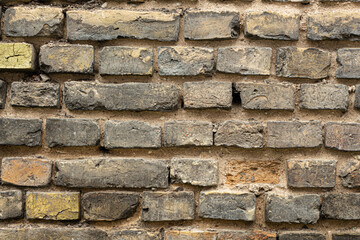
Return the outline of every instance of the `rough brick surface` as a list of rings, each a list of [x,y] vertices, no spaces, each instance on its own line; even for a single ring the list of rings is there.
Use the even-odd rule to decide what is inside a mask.
[[[4,118],[0,118],[0,145],[25,145],[30,147],[41,146],[42,144],[41,140],[42,132],[42,120],[38,119],[22,119]]]
[[[354,104],[354,108],[359,109],[360,109],[360,85],[356,85],[355,98]]]
[[[165,233],[165,240],[217,240],[215,232],[195,231],[180,231],[172,230],[174,231],[169,231]]]
[[[111,240],[139,240],[137,239],[144,240],[158,240],[159,238],[158,234],[154,233],[150,233],[142,230],[125,230],[121,231],[113,231],[108,233],[109,236]]]
[[[332,236],[332,240],[359,240],[360,238],[360,234],[356,233],[333,233]]]
[[[279,234],[279,240],[326,240],[326,236],[320,233],[308,232],[285,232]]]
[[[5,43],[1,42],[0,45],[0,70],[19,70],[30,71],[35,69],[36,64],[36,52],[34,47],[32,44],[24,43]]]
[[[250,231],[238,231],[234,230],[236,231],[219,231],[217,234],[217,240],[225,240],[236,239],[240,239],[253,240],[251,239],[258,240],[276,240],[276,233],[265,232],[263,231],[258,230]]]
[[[356,220],[360,219],[360,194],[356,193],[344,193],[340,194],[327,194],[322,196],[321,215],[324,218],[344,220]]]
[[[21,191],[17,190],[10,190],[8,191],[1,191],[0,194],[0,218],[1,220],[17,218],[21,217],[23,214],[23,205],[22,201],[23,195]]]
[[[339,175],[342,181],[342,185],[345,187],[351,188],[360,187],[360,162],[356,160],[351,160],[347,162],[346,162],[344,166],[342,167]]]
[[[6,82],[1,80],[0,81],[0,109],[3,109],[5,105],[6,100],[7,86]]]
[[[360,65],[360,48],[342,48],[337,51],[337,64],[338,62],[336,73],[336,77],[339,78],[343,78],[356,79],[360,78],[360,69],[359,71]],[[360,29],[359,32],[360,34]]]
[[[325,147],[332,148],[344,151],[360,151],[360,134],[359,136],[360,128],[360,124],[354,123],[342,123],[330,122],[325,124]]]

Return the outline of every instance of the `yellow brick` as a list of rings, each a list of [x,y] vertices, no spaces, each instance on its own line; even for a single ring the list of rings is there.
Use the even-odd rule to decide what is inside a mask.
[[[35,219],[58,220],[74,220],[79,219],[79,193],[75,192],[28,192],[26,196],[26,214],[28,219]]]
[[[36,57],[35,50],[32,44],[24,43],[0,43],[0,69],[5,69],[12,70],[10,69],[19,70],[31,70],[35,69],[35,59]]]

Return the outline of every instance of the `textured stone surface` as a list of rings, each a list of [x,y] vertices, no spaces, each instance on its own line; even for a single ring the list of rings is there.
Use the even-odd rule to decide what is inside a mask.
[[[60,95],[60,85],[57,83],[39,83],[33,82],[35,83],[25,82],[13,82],[11,85],[11,96],[10,105],[14,106],[29,107],[59,107]]]
[[[359,240],[360,238],[360,234],[356,233],[333,233],[332,236],[332,240]]]
[[[169,221],[190,220],[194,219],[195,209],[194,192],[186,191],[181,192],[143,192],[142,197],[142,221]]]
[[[46,142],[49,147],[62,147],[85,146],[94,146],[98,144],[100,140],[100,128],[96,120],[84,119],[49,119],[49,117],[46,121]]]
[[[106,187],[137,188],[149,188],[153,187],[164,188],[168,187],[168,174],[169,176],[168,163],[165,161],[160,160],[138,159],[123,159],[96,159],[74,160],[55,160],[56,171],[57,170],[54,181],[55,185],[71,187],[79,187],[102,188]]]
[[[218,53],[216,69],[221,72],[228,73],[233,73],[243,75],[270,75],[271,60],[272,54],[272,48],[251,47],[247,48],[225,47],[227,48],[219,48]]]
[[[38,119],[24,119],[4,118],[0,118],[0,145],[25,145],[30,147],[41,146],[42,144],[41,140],[42,130],[42,120]]]
[[[242,193],[220,192],[209,191],[200,193],[199,208],[199,216],[203,218],[233,220],[254,221],[255,219],[256,198],[254,194],[250,193]]]
[[[360,124],[356,123],[343,123],[329,122],[325,124],[325,147],[332,148],[344,151],[360,151]]]
[[[25,70],[29,71],[35,69],[36,57],[36,52],[34,47],[32,44],[24,43],[6,43],[2,42],[0,45],[0,70]]]
[[[319,195],[314,194],[300,195],[287,195],[267,194],[265,201],[265,217],[267,222],[277,222],[296,223],[313,224],[317,222],[319,218],[320,214],[319,207],[320,209],[320,199]]]
[[[48,36],[61,37],[63,33],[64,16],[62,8],[52,7],[11,7],[6,10],[4,17],[4,31],[6,36],[13,37],[29,37]]]
[[[328,73],[330,66],[330,60],[331,54],[327,51],[315,48],[305,48],[287,47],[277,48],[276,64],[275,68],[277,76],[281,77],[292,78],[302,78],[319,79],[328,77]]]
[[[228,109],[231,108],[232,102],[232,82],[224,82],[206,81],[203,82],[186,82],[183,86],[183,90],[184,108],[204,109],[209,108],[224,108]]]
[[[158,60],[159,75],[178,76],[194,76],[202,74],[210,74],[214,67],[214,50],[211,48],[191,47],[177,46],[172,47],[158,47]]]
[[[109,236],[111,240],[158,240],[159,238],[158,234],[152,233],[147,232],[142,230],[124,230],[122,231],[113,231],[108,233]]]
[[[355,89],[355,95],[354,108],[359,109],[360,109],[360,85],[356,85],[355,87],[356,91]]]
[[[184,35],[186,39],[193,40],[203,40],[222,39],[237,38],[240,34],[240,21],[238,12],[230,12],[200,11],[193,10],[191,11],[187,11],[184,17]]]
[[[326,240],[326,236],[320,233],[312,232],[284,232],[279,234],[279,240]]]
[[[266,110],[270,109],[277,110],[294,110],[295,104],[295,94],[296,88],[291,84],[277,84],[273,83],[269,84],[257,83],[236,83],[235,87],[238,92],[240,92],[241,104],[244,109],[261,110]]]
[[[341,194],[327,194],[322,196],[321,215],[324,218],[344,220],[356,220],[360,219],[360,194],[356,193],[345,193]]]
[[[2,220],[16,218],[22,217],[23,213],[23,205],[22,201],[23,195],[21,191],[17,190],[11,190],[7,191],[0,191],[0,220]]]
[[[7,89],[7,85],[5,81],[0,80],[0,109],[4,108],[5,106],[6,99]]]
[[[170,165],[170,176],[172,181],[176,183],[188,183],[192,185],[203,186],[216,186],[218,183],[219,174],[218,171],[218,161],[209,159],[200,159],[178,158],[172,158]]]
[[[112,121],[110,120],[105,122],[105,134],[104,141],[105,147],[109,149],[114,148],[161,148],[161,125],[150,125],[149,123],[136,121]]]
[[[322,134],[322,127],[320,121],[298,122],[286,122],[275,121],[271,122],[267,122],[267,133],[268,131],[267,140],[267,146],[270,148],[292,148],[315,147],[320,147],[323,141]]]
[[[173,84],[161,83],[135,83],[113,84],[100,84],[72,82],[67,82],[65,85],[65,105],[71,110],[87,110],[102,109],[111,110],[154,111],[163,111],[176,109],[179,101],[179,92],[177,87]]]
[[[46,45],[41,46],[39,55],[39,59],[40,69],[48,73],[78,73],[89,74],[93,73],[94,57],[94,50],[93,46],[88,45],[72,44],[53,44],[51,43]]]
[[[1,180],[3,183],[7,183],[19,186],[45,186],[49,184],[51,179],[52,166],[52,162],[49,160],[40,158],[22,157],[10,157],[8,158],[3,158],[1,165]]]
[[[99,53],[99,70],[100,74],[107,75],[152,75],[153,69],[153,50],[150,48],[128,47],[118,46],[108,46],[103,48]]]
[[[173,230],[165,233],[165,240],[217,240],[215,232],[197,231],[196,230],[192,231],[179,231]]]
[[[345,187],[351,188],[360,187],[360,162],[356,160],[350,160],[345,163],[341,169],[341,170],[339,175],[342,181],[342,185]]]
[[[337,51],[337,64],[338,62],[336,73],[336,77],[339,78],[343,78],[356,79],[360,78],[360,48],[342,48]],[[360,29],[359,32],[360,34]]]
[[[298,40],[299,36],[300,20],[300,15],[298,14],[282,12],[272,12],[266,11],[264,12],[253,12],[247,13],[245,23],[245,36],[249,37],[266,39],[287,40]]]
[[[236,231],[219,231],[217,234],[217,240],[228,240],[237,239],[255,240],[276,240],[276,233],[266,232],[258,230],[248,231],[238,231],[234,230]]]
[[[215,134],[214,143],[217,146],[232,146],[244,148],[262,148],[264,144],[264,140],[263,131],[264,129],[262,124],[258,122],[250,122],[236,121],[230,120],[220,124]]]
[[[79,202],[80,194],[77,192],[27,192],[26,197],[26,215],[27,219],[33,219],[56,220],[75,220],[79,219],[79,215],[80,211]]]
[[[141,11],[121,10],[96,10],[92,11],[86,10],[73,10],[67,11],[67,37],[71,40],[93,40],[97,41],[117,39],[118,38],[127,38],[146,39],[164,41],[175,41],[178,39],[179,27],[179,21],[180,17],[178,13],[169,13],[157,11]]]
[[[82,205],[84,212],[84,217],[86,220],[101,221],[112,221],[120,219],[128,218],[134,214],[139,204],[139,193],[119,192],[90,192],[84,194],[82,198]]]

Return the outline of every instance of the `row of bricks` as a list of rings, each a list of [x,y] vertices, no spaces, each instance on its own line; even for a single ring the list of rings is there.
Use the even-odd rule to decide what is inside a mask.
[[[180,13],[173,10],[163,11],[143,11],[103,9],[98,10],[72,10],[66,11],[66,24],[67,40],[89,40],[100,41],[124,38],[146,39],[164,41],[178,41],[180,26]],[[18,7],[9,7],[5,12],[4,23],[4,34],[9,37],[34,37],[44,36],[63,37],[63,30],[65,15],[62,8],[52,7]],[[184,38],[191,40],[209,40],[238,38],[240,34],[240,17],[238,12],[228,11],[209,11],[189,10],[184,13]],[[245,16],[244,27],[245,36],[258,39],[299,40],[300,19],[301,15],[298,11],[294,13],[266,11],[248,11]],[[308,15],[307,37],[311,40],[360,40],[360,19],[355,12],[321,12]]]
[[[266,147],[271,148],[314,148],[323,146],[323,128],[320,121],[267,121],[267,135],[264,126],[261,122],[254,121],[250,122],[231,120],[221,123],[215,129],[212,122],[179,120],[165,122],[162,135],[162,127],[157,124],[151,124],[139,121],[117,121],[109,120],[105,122],[104,141],[104,147],[109,149],[116,148],[160,148],[162,145],[166,147],[195,146],[231,146],[243,148],[263,148],[267,139]],[[100,142],[100,127],[97,120],[87,119],[62,119],[48,118],[46,122],[46,142],[48,147],[97,146]],[[33,147],[42,145],[42,119],[24,119],[0,118],[0,130],[1,136],[0,145],[24,145]],[[346,151],[360,151],[360,124],[354,123],[328,122],[325,126],[325,147]]]
[[[320,79],[328,77],[331,64],[331,52],[315,48],[282,47],[277,49],[275,69],[277,76],[287,78],[299,78]],[[210,74],[214,71],[215,59],[214,48],[174,46],[172,47],[159,47],[157,59],[158,71],[161,76],[194,76],[202,74]],[[77,73],[90,74],[94,72],[94,46],[87,45],[60,43],[50,43],[40,47],[39,59],[40,69],[48,73]],[[99,51],[99,72],[103,75],[153,75],[153,49],[144,47],[106,46]],[[271,67],[272,49],[268,47],[227,47],[218,49],[218,54],[215,67],[218,72],[246,75],[271,75]],[[2,43],[0,45],[0,70],[36,70],[36,52],[32,44],[24,43]],[[337,51],[337,59],[338,65],[336,73],[336,78],[345,79],[360,78],[360,48],[342,48]]]
[[[240,95],[241,104],[244,109],[267,110],[295,110],[297,88],[300,89],[299,105],[301,109],[324,110],[338,110],[347,111],[349,104],[349,89],[346,85],[336,84],[302,84],[298,86],[294,84],[262,83],[238,83],[210,81],[184,83],[182,91],[183,107],[187,109],[207,109],[212,108],[231,109],[234,95]],[[71,110],[92,110],[96,109],[113,110],[148,111],[165,111],[174,110],[178,107],[179,99],[179,91],[177,86],[173,84],[157,83],[136,83],[114,84],[97,84],[86,82],[65,82],[63,95],[66,107]],[[13,82],[11,85],[10,106],[21,107],[60,107],[60,84],[56,83],[22,82]],[[4,108],[6,100],[7,86],[6,82],[0,80],[0,108]],[[360,109],[360,85],[356,85],[354,108]]]

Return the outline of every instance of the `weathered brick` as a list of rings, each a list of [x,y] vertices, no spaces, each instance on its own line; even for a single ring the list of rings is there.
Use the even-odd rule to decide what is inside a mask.
[[[359,109],[360,109],[360,85],[356,85],[355,90],[356,88],[355,93],[355,95],[354,108]]]
[[[4,118],[0,118],[0,145],[25,145],[30,147],[41,146],[42,144],[41,138],[42,134],[42,119],[22,119]]]
[[[188,82],[184,83],[183,88],[183,92],[184,108],[202,109],[211,108],[223,108],[227,109],[231,108],[232,102],[232,84],[233,83],[229,82],[202,81],[204,82]]]
[[[4,31],[6,36],[13,37],[32,37],[47,36],[62,37],[63,33],[64,15],[61,8],[53,7],[11,7],[6,10],[4,18]]]
[[[193,47],[176,46],[172,47],[158,47],[158,61],[159,75],[176,76],[194,76],[202,74],[210,74],[214,67],[214,50],[211,48]]]
[[[23,205],[22,200],[23,196],[21,191],[17,190],[10,190],[8,191],[1,191],[0,194],[0,220],[10,219],[14,218],[18,218],[23,216]]]
[[[250,193],[242,193],[220,192],[209,191],[200,193],[199,208],[199,216],[203,218],[233,220],[254,221],[255,219],[256,198],[254,194]]]
[[[284,232],[279,234],[279,240],[326,240],[326,236],[320,233],[312,232]]]
[[[36,61],[36,53],[35,49],[33,45],[28,43],[5,43],[1,42],[0,45],[0,70],[34,70]]]
[[[360,187],[360,162],[357,160],[351,160],[347,162],[346,162],[344,166],[342,168],[339,175],[342,181],[342,185],[345,187],[352,188]]]
[[[356,193],[346,193],[342,194],[327,194],[322,196],[321,215],[324,218],[343,220],[356,220],[360,219],[360,194]]]
[[[293,187],[300,188],[315,187],[330,188],[335,187],[336,183],[336,161],[332,160],[287,160],[287,180],[288,186]]]
[[[79,206],[79,202],[80,194],[77,192],[27,192],[26,197],[26,213],[27,219],[33,219],[56,220],[75,220],[79,219],[79,215],[80,211]]]
[[[237,231],[221,231],[217,233],[217,240],[231,240],[235,239],[248,240],[276,240],[276,233],[264,232],[265,231],[255,230],[249,232],[247,231],[239,231],[235,230]]]
[[[93,46],[88,45],[72,44],[51,44],[44,45],[40,47],[39,59],[40,69],[48,73],[80,73],[89,74],[93,73],[94,57],[94,50]]]
[[[213,126],[211,122],[197,121],[171,121],[169,122],[165,122],[164,127],[164,145],[168,147],[175,146],[211,146],[213,143]]]
[[[7,183],[19,186],[45,186],[49,184],[51,179],[52,166],[52,162],[49,160],[41,158],[21,157],[11,157],[9,158],[3,158],[1,165],[1,180],[3,183]]]
[[[267,123],[267,146],[270,148],[292,148],[315,147],[321,147],[323,139],[322,136],[322,127],[320,121],[298,122],[288,122],[274,121]]]
[[[184,17],[184,35],[186,39],[193,40],[201,40],[224,39],[237,38],[240,34],[240,21],[238,12],[227,12],[223,11],[219,12],[213,11],[197,11],[193,10],[191,11],[187,11]]]
[[[128,47],[118,46],[107,46],[102,49],[99,53],[99,70],[100,74],[105,75],[152,75],[153,71],[153,52],[151,48]]]
[[[262,148],[264,143],[264,139],[263,132],[264,129],[262,124],[258,122],[250,122],[236,121],[230,120],[220,124],[215,134],[214,141],[215,146],[232,146],[244,148]]]
[[[360,238],[360,234],[356,233],[333,233],[332,236],[332,240],[359,240]]]
[[[14,106],[29,107],[59,107],[60,91],[60,85],[57,83],[52,83],[20,82],[13,82],[11,85],[11,96],[10,105]]]
[[[331,64],[330,58],[331,56],[330,52],[315,48],[305,48],[287,47],[277,48],[276,64],[275,68],[277,76],[281,77],[292,78],[301,78],[320,79],[328,77],[328,72]]]
[[[61,147],[84,146],[94,146],[99,144],[100,140],[100,128],[96,120],[82,119],[51,119],[46,119],[46,142],[49,147]]]
[[[343,123],[329,122],[325,124],[325,147],[332,148],[344,151],[360,151],[360,124],[356,123]]]
[[[216,160],[206,159],[194,159],[176,158],[172,158],[170,166],[170,176],[172,181],[176,183],[188,183],[192,185],[205,186],[216,186],[218,183],[218,163]]]
[[[346,111],[348,107],[349,103],[349,94],[347,85],[335,84],[301,84],[300,93],[300,108],[307,109],[321,110],[322,109],[330,109],[341,110]]]
[[[215,232],[197,231],[196,230],[188,231],[179,231],[173,230],[165,233],[165,240],[217,240]]]
[[[307,38],[311,40],[360,40],[360,19],[355,12],[328,11],[326,12],[310,14],[308,18]]]
[[[113,240],[158,240],[159,238],[159,234],[148,232],[141,230],[124,230],[120,231],[112,231],[108,233],[110,239]]]
[[[161,148],[161,125],[150,125],[149,123],[137,121],[107,121],[105,124],[105,136],[104,138],[105,148],[111,149],[112,148]]]
[[[6,99],[7,89],[7,85],[5,81],[0,80],[0,109],[4,108],[5,106]]]
[[[158,160],[140,159],[123,159],[95,159],[73,160],[55,160],[55,166],[57,170],[54,181],[55,185],[71,187],[80,187],[103,188],[107,187],[144,188],[164,188],[168,187],[168,179],[169,173],[167,161]]]
[[[336,77],[339,78],[343,78],[356,79],[360,78],[360,48],[342,48],[337,51],[337,59],[336,59],[338,64],[336,72]]]
[[[84,212],[84,217],[86,220],[99,221],[112,221],[127,218],[131,216],[135,213],[137,208],[139,204],[139,193],[119,192],[90,192],[84,194],[82,200],[82,204]]]
[[[309,0],[265,0],[268,2],[283,2],[296,3],[307,4],[311,1]]]
[[[243,75],[270,75],[271,60],[272,54],[272,48],[253,47],[249,48],[243,48],[227,47],[225,48],[219,48],[218,53],[216,69],[221,72],[228,73],[233,73]]]
[[[190,220],[194,219],[195,212],[195,208],[194,193],[189,191],[185,191],[181,192],[143,192],[142,199],[142,221],[169,221]]]
[[[250,37],[264,39],[289,40],[298,40],[299,36],[300,20],[300,15],[298,14],[282,12],[273,12],[266,11],[262,12],[253,12],[247,13],[245,22],[245,26],[244,33],[245,31],[245,36]]]
[[[115,110],[148,111],[164,111],[176,109],[179,101],[179,93],[178,89],[174,84],[160,83],[135,83],[113,84],[100,84],[72,82],[65,82],[65,105],[71,110],[92,110],[96,109]]]
[[[278,84],[270,83],[272,84],[252,83],[236,83],[235,87],[238,92],[240,92],[241,104],[244,109],[263,110],[273,109],[276,110],[294,110],[295,104],[295,95],[296,91],[295,87],[291,84]]]
[[[267,222],[277,222],[296,223],[313,224],[317,222],[319,218],[320,214],[320,199],[319,195],[314,194],[300,195],[287,195],[267,194],[265,200],[265,217]]]

